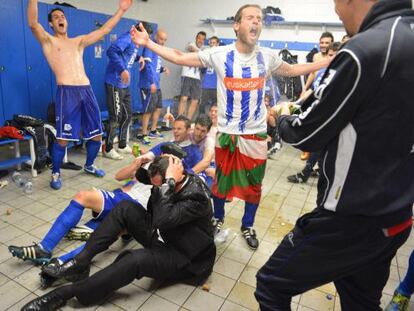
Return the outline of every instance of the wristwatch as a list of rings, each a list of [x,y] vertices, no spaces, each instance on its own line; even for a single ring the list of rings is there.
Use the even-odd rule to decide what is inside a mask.
[[[168,193],[172,193],[174,191],[175,185],[175,179],[171,177],[172,178],[167,178],[165,182],[161,186],[161,193],[163,196],[167,194]]]
[[[174,178],[170,177],[171,178],[167,178],[166,182],[170,189],[172,190],[176,187],[175,186],[176,183]]]

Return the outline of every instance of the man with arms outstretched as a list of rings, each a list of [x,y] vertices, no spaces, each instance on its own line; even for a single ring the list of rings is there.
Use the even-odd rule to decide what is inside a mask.
[[[224,222],[224,206],[226,199],[237,197],[245,201],[245,212],[242,222],[241,231],[249,247],[256,250],[259,244],[253,226],[255,214],[261,198],[261,185],[264,175],[267,155],[266,128],[266,109],[263,101],[264,95],[264,86],[266,77],[273,73],[283,76],[295,76],[310,73],[327,65],[327,60],[316,63],[291,65],[282,61],[275,50],[258,47],[257,43],[262,29],[262,12],[260,6],[248,4],[241,7],[236,14],[233,28],[237,37],[235,44],[207,49],[199,52],[187,53],[161,46],[151,41],[141,26],[142,33],[132,29],[133,41],[137,44],[145,46],[164,58],[176,64],[195,67],[213,67],[217,74],[218,128],[219,133],[216,140],[216,176],[213,188],[215,216],[219,228]]]
[[[95,43],[111,31],[131,5],[132,0],[120,0],[117,12],[100,28],[88,34],[69,38],[67,32],[68,24],[63,10],[55,7],[48,15],[49,24],[54,31],[53,35],[49,34],[38,21],[38,0],[29,0],[28,5],[28,23],[32,32],[41,45],[44,54],[50,66],[56,77],[58,87],[56,97],[56,117],[57,141],[53,146],[52,156],[53,166],[50,186],[58,191],[62,185],[60,173],[60,169],[68,141],[76,141],[80,139],[80,130],[82,126],[82,136],[87,142],[87,158],[84,168],[86,172],[101,178],[105,175],[104,171],[95,167],[93,163],[101,146],[102,130],[99,107],[83,65],[83,52],[86,47]]]

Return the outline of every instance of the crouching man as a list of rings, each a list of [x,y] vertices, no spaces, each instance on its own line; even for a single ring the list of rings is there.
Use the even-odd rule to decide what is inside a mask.
[[[154,159],[148,169],[148,174],[153,186],[146,210],[131,201],[122,201],[113,209],[91,236],[81,253],[65,264],[44,267],[42,272],[56,278],[64,278],[76,283],[58,288],[28,303],[22,310],[55,310],[64,305],[68,299],[75,297],[83,304],[88,305],[97,303],[118,289],[144,276],[157,279],[169,279],[178,280],[191,279],[198,283],[203,282],[211,273],[216,253],[213,236],[212,220],[212,209],[209,191],[199,177],[185,172],[181,160],[171,155],[165,155]],[[126,230],[145,248],[123,251],[112,264],[89,277],[90,264],[95,255],[105,250]]]

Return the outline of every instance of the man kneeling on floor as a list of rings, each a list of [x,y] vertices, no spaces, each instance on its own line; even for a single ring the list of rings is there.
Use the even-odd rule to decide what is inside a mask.
[[[196,176],[185,172],[181,160],[170,155],[156,158],[147,170],[153,188],[146,210],[130,201],[123,201],[116,206],[93,233],[82,251],[73,259],[65,263],[43,271],[53,277],[70,279],[77,282],[56,289],[26,304],[22,310],[55,310],[64,305],[68,299],[75,297],[83,304],[96,304],[116,290],[144,276],[159,279],[172,279],[176,280],[191,279],[198,283],[203,282],[210,274],[213,267],[216,251],[213,238],[212,217],[212,209],[209,192],[202,180]],[[94,256],[105,250],[125,231],[132,235],[145,248],[123,251],[112,264],[89,277],[90,264]]]

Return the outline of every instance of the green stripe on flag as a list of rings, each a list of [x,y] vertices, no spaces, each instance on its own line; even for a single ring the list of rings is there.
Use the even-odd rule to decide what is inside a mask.
[[[226,194],[233,186],[237,186],[243,188],[250,186],[254,186],[260,184],[264,178],[266,163],[258,166],[253,169],[249,170],[242,169],[240,170],[234,170],[227,176],[222,174],[221,170],[217,169],[218,192],[222,194]]]

